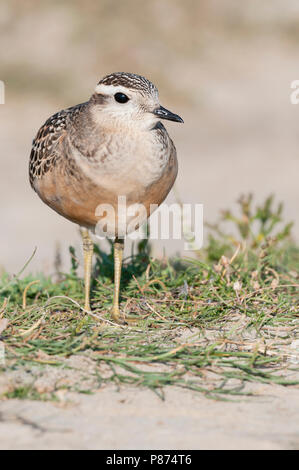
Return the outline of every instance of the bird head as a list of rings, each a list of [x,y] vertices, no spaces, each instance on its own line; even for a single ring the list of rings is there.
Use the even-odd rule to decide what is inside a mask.
[[[119,72],[108,75],[101,80],[96,86],[95,91],[90,100],[94,117],[101,125],[115,127],[135,127],[146,130],[155,126],[158,120],[169,120],[177,122],[183,122],[182,118],[168,110],[160,105],[158,91],[155,85],[145,78],[136,74]]]

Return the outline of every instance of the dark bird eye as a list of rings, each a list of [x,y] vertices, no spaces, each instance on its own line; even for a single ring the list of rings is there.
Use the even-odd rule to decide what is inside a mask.
[[[129,100],[128,96],[122,93],[116,93],[114,96],[115,100],[120,103],[125,103],[129,101]]]

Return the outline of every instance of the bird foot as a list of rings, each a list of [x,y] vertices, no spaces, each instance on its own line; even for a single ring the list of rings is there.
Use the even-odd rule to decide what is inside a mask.
[[[126,325],[127,323],[124,317],[122,316],[120,311],[118,307],[113,307],[111,313],[112,319],[117,323],[122,325]]]
[[[84,307],[84,311],[89,312],[87,313],[91,313],[91,309],[90,304],[85,304]]]
[[[126,325],[130,324],[133,325],[137,323],[138,323],[138,319],[135,317],[126,316],[122,314],[118,308],[113,307],[111,313],[112,319],[117,323],[121,325]]]

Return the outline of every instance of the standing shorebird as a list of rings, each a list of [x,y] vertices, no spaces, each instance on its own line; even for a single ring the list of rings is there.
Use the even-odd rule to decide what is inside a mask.
[[[148,80],[141,76],[129,73],[113,73],[103,78],[98,84],[89,101],[61,111],[50,117],[40,129],[33,143],[29,166],[29,175],[31,185],[45,203],[61,215],[80,226],[83,240],[85,293],[85,310],[90,311],[90,284],[93,248],[93,243],[88,231],[95,231],[100,219],[98,207],[113,206],[115,213],[115,233],[107,233],[108,236],[115,236],[114,247],[114,291],[112,316],[116,321],[120,321],[119,301],[119,291],[124,240],[119,233],[118,204],[119,196],[125,197],[128,205],[141,204],[145,207],[145,220],[150,214],[150,205],[159,205],[163,202],[173,185],[177,175],[177,164],[176,149],[160,119],[183,122],[182,118],[160,106],[157,88]],[[125,232],[128,232],[129,219],[125,219]]]

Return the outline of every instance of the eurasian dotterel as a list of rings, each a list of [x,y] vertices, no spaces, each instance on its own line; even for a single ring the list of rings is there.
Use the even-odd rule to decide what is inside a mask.
[[[103,211],[98,208],[110,206],[114,209],[114,220],[106,220],[105,227],[107,236],[114,237],[114,293],[112,315],[117,322],[121,321],[119,306],[119,290],[125,233],[129,231],[130,216],[120,223],[118,211],[119,196],[125,198],[127,206],[141,204],[146,208],[144,220],[150,215],[150,205],[159,205],[163,202],[173,185],[177,175],[178,167],[175,147],[161,120],[183,122],[182,118],[160,106],[157,88],[147,79],[136,74],[120,72],[105,76],[97,85],[94,92],[88,101],[58,112],[48,119],[38,132],[34,140],[30,157],[29,170],[30,184],[44,202],[58,213],[81,227],[84,255],[85,304],[84,309],[90,312],[90,284],[93,248],[93,243],[89,231],[94,232],[103,218]]]

